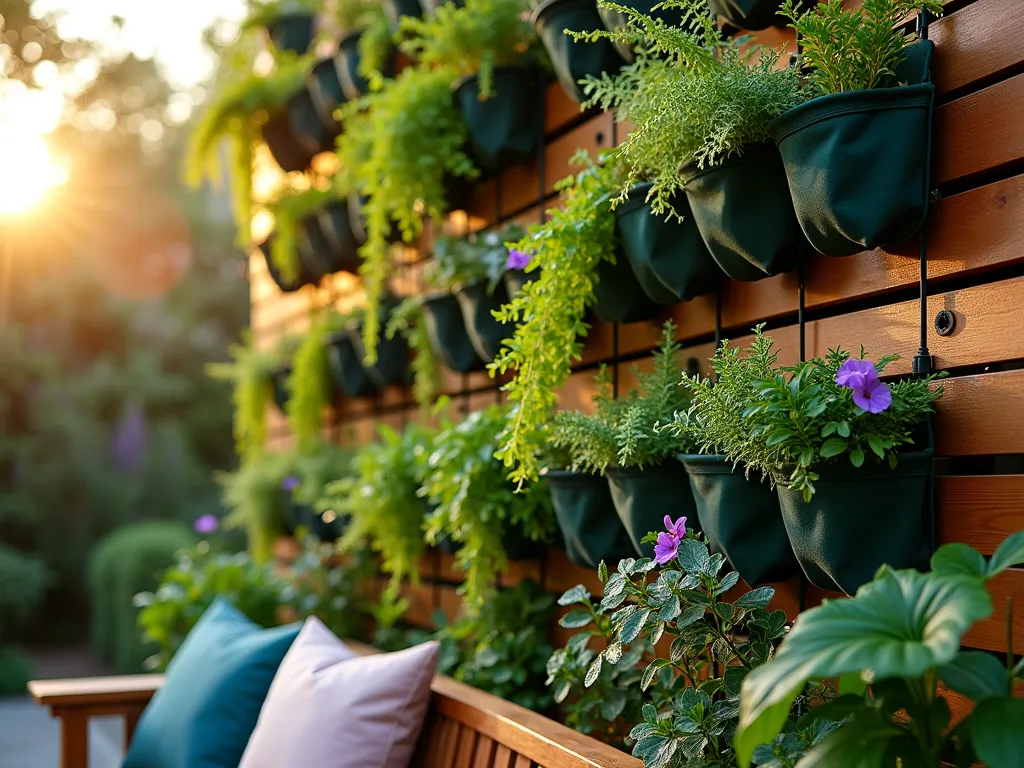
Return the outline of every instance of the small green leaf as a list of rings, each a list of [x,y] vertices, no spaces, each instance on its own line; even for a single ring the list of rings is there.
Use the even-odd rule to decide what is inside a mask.
[[[983,556],[971,547],[958,541],[941,546],[931,557],[931,568],[935,573],[945,575],[964,575],[984,578],[988,570],[988,566]]]
[[[761,586],[743,595],[734,602],[735,607],[746,610],[756,608],[764,608],[769,605],[775,594],[775,588],[768,586]]]
[[[844,438],[849,438],[851,434],[851,428],[849,423],[844,420],[838,424],[837,431],[840,436]]]
[[[864,452],[861,448],[857,447],[850,452],[850,460],[852,465],[858,468],[862,466],[865,460],[865,456]]]
[[[904,732],[874,713],[866,714],[856,719],[834,732],[811,749],[800,761],[801,768],[876,768],[884,763],[884,759],[892,740],[901,736]]]
[[[727,667],[724,674],[724,683],[726,688],[731,695],[738,696],[740,692],[743,680],[749,671],[746,667],[736,665]]]
[[[706,572],[710,564],[710,556],[706,546],[694,539],[685,539],[679,544],[677,559],[681,567],[688,573],[694,574]]]
[[[707,609],[705,605],[694,605],[690,606],[681,613],[676,621],[676,630],[681,629],[698,621],[705,615]]]
[[[858,696],[862,696],[865,692],[867,688],[867,684],[864,680],[861,672],[850,672],[839,677],[838,684],[838,691],[841,695],[846,694],[852,694]]]
[[[582,603],[589,604],[590,592],[582,585],[577,585],[561,595],[558,600],[558,604],[562,606],[566,606],[578,603]]]
[[[885,457],[885,447],[883,441],[877,435],[871,434],[867,437],[869,446],[874,453],[881,459]]]
[[[839,438],[831,438],[824,443],[819,451],[822,458],[829,458],[842,454],[847,448],[847,441]],[[804,462],[806,465],[810,462]]]
[[[589,688],[597,679],[601,672],[603,659],[603,653],[597,655],[589,667],[584,680],[584,685]]]
[[[574,629],[583,627],[591,623],[592,617],[591,612],[581,609],[577,609],[571,611],[562,617],[559,621],[560,626],[569,629]]]
[[[828,422],[823,428],[821,432],[821,436],[826,438],[830,436],[836,432],[837,426],[836,422]]]
[[[1024,564],[1024,530],[1012,535],[1003,541],[990,560],[988,568],[988,575],[990,579],[1010,567]]]
[[[668,661],[659,659],[652,662],[645,668],[641,681],[641,690],[646,691],[649,687],[658,671],[670,663]]]
[[[794,432],[787,430],[779,430],[774,432],[766,439],[766,444],[769,448],[780,444],[793,437],[794,437]]]
[[[734,587],[738,582],[740,577],[737,571],[731,571],[722,578],[719,588],[716,590],[716,594],[720,594],[726,592]]]
[[[602,584],[607,582],[609,574],[608,573],[608,567],[605,561],[603,560],[599,563],[598,570],[598,576],[599,580]]]
[[[629,616],[622,624],[619,628],[619,641],[626,644],[633,642],[643,629],[651,612],[650,610],[641,610]],[[609,662],[615,663],[610,657]]]
[[[1002,696],[1008,694],[1008,678],[1006,669],[1000,661],[990,654],[980,651],[962,651],[949,663],[939,668],[940,679],[951,689],[968,697],[978,703],[988,698]]]
[[[617,641],[608,645],[608,646],[603,653],[603,655],[608,662],[613,665],[618,663],[622,656],[623,650],[623,643]]]
[[[715,612],[724,619],[729,620],[733,618],[735,612],[733,606],[727,603],[717,603],[715,606]]]

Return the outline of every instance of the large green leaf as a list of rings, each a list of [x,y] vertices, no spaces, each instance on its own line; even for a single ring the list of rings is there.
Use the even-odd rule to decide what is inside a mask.
[[[959,542],[955,542],[941,546],[933,555],[931,559],[931,568],[936,574],[947,575],[964,575],[985,578],[988,567],[983,556],[970,546]]]
[[[865,712],[848,724],[838,729],[810,750],[797,764],[797,768],[877,768],[882,765],[891,740],[901,735],[901,730],[874,714]]]
[[[990,654],[980,651],[962,651],[949,663],[940,668],[939,673],[940,678],[949,688],[970,698],[976,703],[991,697],[1004,696],[1008,690],[1008,682],[1007,671],[1002,662]]]
[[[866,682],[896,677],[917,677],[932,668],[951,662],[958,652],[962,635],[974,622],[991,614],[993,603],[981,579],[966,576],[922,574],[912,570],[898,571],[883,568],[875,580],[861,587],[853,599],[832,600],[803,614],[782,644],[773,661],[752,671],[744,680],[736,745],[740,768],[746,768],[756,745],[772,741],[786,720],[779,716],[778,705],[789,702],[808,680],[840,676],[859,671]]]
[[[988,698],[979,704],[971,718],[971,737],[976,755],[989,768],[1024,768],[1024,704],[1024,699],[1015,699],[1008,697]]]
[[[1024,564],[1024,530],[1005,539],[994,554],[989,563],[988,574],[990,578],[1012,566]]]

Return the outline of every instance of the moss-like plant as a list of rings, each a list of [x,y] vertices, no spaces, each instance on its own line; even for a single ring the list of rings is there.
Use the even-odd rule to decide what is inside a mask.
[[[450,207],[444,181],[449,176],[477,177],[478,172],[463,149],[466,130],[452,98],[451,86],[456,74],[450,67],[431,68],[424,64],[407,68],[393,80],[386,80],[379,91],[347,104],[341,111],[348,126],[345,137],[355,136],[357,142],[368,142],[354,150],[341,150],[342,165],[349,163],[350,176],[364,180],[360,190],[367,200],[362,210],[366,220],[367,242],[359,249],[364,261],[360,269],[367,298],[367,315],[364,327],[364,340],[369,362],[375,362],[380,326],[379,307],[392,267],[390,259],[390,236],[396,228],[405,242],[412,243],[418,238],[427,219],[441,217]]]
[[[419,582],[418,561],[426,547],[423,528],[427,506],[418,493],[426,470],[433,433],[425,428],[411,424],[400,434],[385,426],[379,426],[380,440],[361,447],[353,458],[353,475],[328,484],[317,509],[330,509],[349,517],[349,526],[339,545],[340,551],[359,551],[367,545],[381,556],[381,569],[391,576],[388,592],[391,600],[397,598],[399,589],[404,579],[409,578],[415,583]]]
[[[513,531],[530,540],[539,541],[550,537],[554,530],[554,517],[546,482],[532,483],[517,494],[499,463],[493,457],[497,447],[496,435],[508,419],[508,408],[494,404],[487,409],[469,414],[459,423],[445,425],[435,439],[424,489],[435,508],[428,518],[427,527],[428,540],[435,543],[444,535],[458,546],[456,557],[457,567],[467,575],[461,589],[470,607],[479,608],[488,589],[508,564],[506,541]]]
[[[274,217],[275,223],[274,237],[271,242],[270,257],[285,283],[295,282],[300,275],[299,249],[301,225],[305,218],[337,199],[337,192],[331,187],[324,189],[314,186],[301,191],[286,187],[272,202],[268,203],[267,208]]]
[[[582,150],[573,159],[584,168],[576,177],[559,181],[561,207],[551,209],[546,223],[532,226],[514,248],[534,256],[526,270],[529,274],[540,269],[539,275],[525,286],[521,294],[501,309],[500,320],[517,325],[515,333],[489,367],[492,376],[512,369],[518,373],[504,388],[515,407],[500,435],[497,456],[512,470],[511,479],[520,484],[538,479],[545,444],[544,428],[557,403],[557,392],[569,377],[573,361],[579,359],[589,326],[583,321],[587,308],[595,304],[596,271],[601,262],[615,260],[614,220],[610,206],[611,194],[621,188],[622,174],[613,161],[600,166]]]
[[[463,237],[441,236],[435,240],[433,250],[433,261],[428,265],[424,275],[425,282],[433,288],[441,290],[453,290],[471,283],[486,281],[489,292],[493,292],[508,267],[509,253],[506,242],[521,240],[525,233],[519,225],[512,223],[502,230],[471,234]]]
[[[284,16],[291,14],[315,14],[319,9],[322,0],[268,0],[264,2],[254,2],[250,0],[247,15],[241,26],[244,31],[268,26]]]
[[[217,184],[222,176],[220,158],[221,141],[227,139],[233,215],[239,231],[239,245],[247,246],[251,240],[250,227],[252,215],[252,175],[253,149],[260,139],[260,130],[270,113],[280,108],[303,87],[304,77],[312,62],[309,57],[282,57],[274,73],[263,76],[247,72],[240,77],[234,77],[218,88],[190,134],[186,155],[185,180],[191,187],[198,187],[206,178]]]
[[[543,53],[534,28],[528,19],[529,0],[467,0],[462,7],[449,2],[440,6],[434,14],[421,18],[402,17],[400,33],[403,37],[399,47],[407,54],[429,66],[444,66],[452,69],[457,76],[478,74],[481,98],[492,96],[494,67],[514,65],[529,60],[540,61]]]
[[[565,450],[572,458],[571,470],[602,474],[609,465],[640,468],[658,464],[690,446],[686,433],[659,428],[673,421],[675,415],[689,406],[687,390],[679,386],[685,370],[679,358],[680,346],[674,341],[675,327],[669,320],[664,327],[661,345],[653,357],[653,370],[649,372],[635,371],[639,386],[622,398],[613,400],[609,379],[604,368],[599,375],[594,415],[563,411],[555,414],[551,436],[553,448]]]
[[[383,69],[393,48],[393,35],[383,5],[376,0],[335,0],[329,9],[330,18],[335,22],[339,32],[343,34],[361,31],[359,42],[360,63],[358,69],[360,75],[370,80]]]
[[[786,0],[779,12],[791,20],[790,26],[796,30],[802,63],[808,68],[807,76],[817,93],[824,94],[897,85],[895,71],[902,60],[906,43],[915,39],[901,24],[907,16],[924,9],[935,16],[942,13],[945,0],[866,0],[856,7],[844,8],[842,0],[828,0],[805,7],[802,3]]]
[[[321,439],[323,409],[330,404],[333,386],[326,351],[327,337],[331,332],[343,329],[352,318],[351,314],[340,314],[333,310],[327,310],[311,320],[310,328],[296,350],[292,363],[292,371],[287,384],[290,395],[287,405],[287,413],[290,426],[300,449]]]
[[[683,27],[672,27],[624,6],[602,2],[602,6],[625,12],[629,21],[624,30],[577,35],[587,39],[609,38],[642,46],[636,60],[618,73],[586,78],[584,90],[590,97],[586,105],[615,110],[618,120],[631,121],[636,126],[621,147],[622,158],[629,170],[622,193],[639,180],[653,181],[651,200],[655,213],[673,212],[671,199],[683,189],[682,165],[692,160],[702,167],[742,153],[746,146],[770,141],[768,125],[775,118],[807,98],[800,88],[801,76],[796,68],[778,66],[784,49],[773,50],[762,46],[745,46],[746,40],[721,40],[715,13],[711,12],[705,0],[669,0],[665,5],[684,10]]]
[[[413,375],[412,391],[414,399],[419,406],[425,410],[431,407],[441,386],[440,369],[427,329],[422,309],[421,297],[413,296],[405,299],[392,309],[385,332],[389,339],[398,334],[403,334],[413,354],[410,365]]]
[[[225,528],[244,528],[247,532],[250,555],[258,562],[263,563],[269,561],[273,543],[283,530],[283,520],[280,495],[281,483],[287,473],[286,459],[279,454],[262,451],[243,454],[240,465],[236,471],[215,474],[215,479],[224,488],[223,502],[229,513],[224,519]]]

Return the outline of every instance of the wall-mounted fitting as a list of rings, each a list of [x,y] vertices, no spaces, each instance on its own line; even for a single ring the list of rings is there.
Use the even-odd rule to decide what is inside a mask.
[[[938,312],[934,321],[934,327],[937,334],[943,337],[952,334],[956,326],[956,317],[954,313],[948,310],[944,309]]]

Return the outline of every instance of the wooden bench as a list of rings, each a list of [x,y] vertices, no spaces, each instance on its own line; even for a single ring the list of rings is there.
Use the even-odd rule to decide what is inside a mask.
[[[539,714],[444,676],[438,676],[433,680],[431,705],[412,765],[416,768],[642,768],[641,761]],[[61,768],[88,768],[88,718],[95,716],[122,716],[125,721],[125,745],[130,741],[140,714],[163,681],[163,675],[135,675],[71,680],[32,681],[28,688],[38,704],[49,707],[52,715],[61,721]]]

